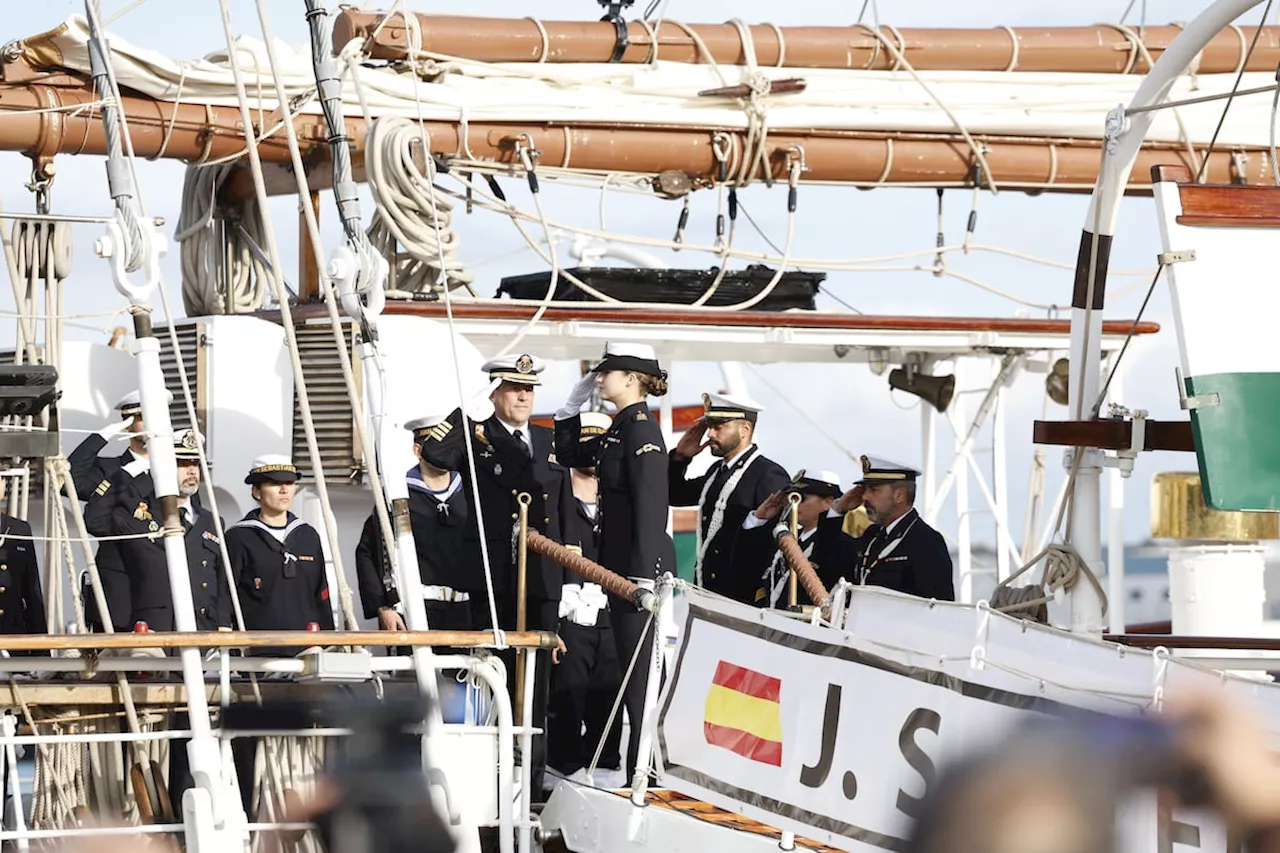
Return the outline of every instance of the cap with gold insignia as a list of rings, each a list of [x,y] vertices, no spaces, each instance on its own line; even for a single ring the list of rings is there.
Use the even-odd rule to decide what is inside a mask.
[[[710,423],[723,422],[735,420],[746,420],[755,424],[763,407],[747,398],[740,396],[734,396],[703,393],[702,398],[704,406],[703,421]]]
[[[602,360],[592,369],[595,374],[618,370],[649,375],[666,379],[666,372],[662,370],[652,345],[627,342],[608,342],[605,348]]]
[[[142,411],[140,391],[134,390],[122,398],[114,407],[119,411],[122,419],[127,419],[141,415]],[[165,389],[166,405],[172,405],[174,398],[172,392]]]
[[[542,360],[528,354],[518,354],[499,357],[487,361],[481,368],[489,374],[490,379],[496,379],[517,384],[536,386],[541,384],[538,375],[543,371],[545,366]]]
[[[292,464],[290,457],[284,455],[268,454],[255,458],[244,482],[250,485],[256,485],[270,482],[279,483],[290,483],[297,482],[300,478],[297,468]]]
[[[611,427],[612,419],[608,414],[602,412],[590,411],[579,414],[579,442],[586,442],[603,435]]]
[[[857,481],[857,485],[874,485],[882,483],[903,482],[913,482],[920,476],[920,472],[909,467],[893,462],[864,455],[861,457],[862,471],[862,478]]]
[[[802,469],[795,476],[792,481],[791,489],[803,495],[814,495],[822,497],[840,497],[843,492],[839,475],[829,471],[822,471],[808,472]]]
[[[178,461],[199,461],[199,441],[202,436],[198,436],[195,430],[185,429],[174,432],[174,446],[175,456]]]

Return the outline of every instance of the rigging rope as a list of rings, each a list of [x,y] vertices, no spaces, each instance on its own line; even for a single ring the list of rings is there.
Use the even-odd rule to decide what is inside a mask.
[[[409,256],[403,261],[396,255],[396,289],[417,293],[430,292],[439,283],[451,288],[472,283],[474,275],[466,272],[458,255],[458,237],[451,225],[453,204],[439,197],[431,177],[435,172],[429,145],[420,147],[428,177],[424,177],[414,160],[413,151],[423,140],[424,129],[408,119],[384,115],[370,125],[365,142],[367,179],[377,210],[368,229],[369,242],[384,256],[391,257],[398,242]]]
[[[371,461],[376,460],[374,444],[367,428],[368,420],[361,393],[356,383],[344,325],[337,311],[337,300],[332,281],[324,271],[326,267],[322,249],[323,242],[315,212],[310,204],[302,204],[301,208],[321,287],[349,402],[352,408],[354,430],[364,458]],[[284,90],[273,47],[274,40],[265,7],[258,1],[257,9],[260,25],[267,48],[267,57],[281,107],[282,122],[300,199],[309,192],[305,169],[294,126],[292,109],[283,98]],[[389,543],[395,540],[385,500],[374,500],[374,508],[383,540]],[[379,496],[383,494],[381,475],[376,463],[367,466],[372,491]],[[350,590],[344,578],[338,578],[344,611],[354,613]],[[349,620],[351,626],[358,624]]]
[[[219,201],[219,192],[224,183],[239,168],[236,163],[208,167],[188,167],[184,179],[180,214],[175,237],[181,248],[183,306],[188,316],[249,313],[262,308],[267,291],[267,269],[235,226],[239,225],[259,247],[265,242],[262,213],[255,200],[247,199],[237,202]]]
[[[490,559],[483,515],[480,511],[478,477],[473,442],[469,438],[463,442],[468,468],[467,473],[474,497],[473,506],[477,519],[482,564],[485,576],[487,602],[495,643],[500,648],[505,647],[505,636],[498,619]],[[400,7],[403,20],[410,22],[404,32],[406,46],[410,49],[414,98],[422,134],[421,138],[426,165],[434,176],[434,162],[430,157],[429,143],[422,120],[422,105],[418,89],[418,79],[412,41],[415,33],[420,46],[421,35],[417,28],[417,17],[411,14],[406,3],[401,0]],[[442,287],[450,338],[458,402],[463,414],[463,424],[467,423],[466,400],[464,395],[457,350],[457,334],[455,328],[450,287]],[[438,272],[443,277],[446,266],[445,258],[441,254]],[[430,218],[435,227],[439,227],[441,217],[437,214]],[[436,244],[443,252],[443,240],[437,236]],[[360,85],[358,76],[353,74],[358,89]],[[362,105],[367,111],[367,104],[362,97]],[[531,189],[537,186],[531,180]]]

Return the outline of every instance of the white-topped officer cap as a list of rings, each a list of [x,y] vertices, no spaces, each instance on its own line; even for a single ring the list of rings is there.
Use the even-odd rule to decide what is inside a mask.
[[[862,471],[862,478],[857,481],[857,485],[870,485],[889,482],[914,482],[920,475],[919,471],[899,463],[864,455],[861,457]]]
[[[539,374],[543,371],[545,366],[542,360],[526,353],[526,354],[504,356],[488,360],[481,368],[489,374],[491,380],[496,379],[517,384],[532,386],[540,385]]]
[[[708,422],[739,420],[746,420],[752,423],[757,421],[759,413],[763,410],[763,406],[743,395],[704,394],[702,398],[704,406],[704,412],[703,419]]]
[[[134,390],[127,394],[113,407],[120,412],[122,418],[126,419],[136,416],[140,416],[142,411],[140,390]],[[172,392],[167,389],[165,389],[166,405],[172,405],[174,398]]]
[[[185,429],[174,432],[174,441],[175,457],[180,461],[199,461],[199,445],[204,437],[200,435],[193,429]]]

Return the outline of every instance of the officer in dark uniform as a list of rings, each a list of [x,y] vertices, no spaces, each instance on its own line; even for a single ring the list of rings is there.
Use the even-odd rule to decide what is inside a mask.
[[[559,633],[568,650],[553,671],[548,730],[548,765],[556,774],[584,785],[597,783],[586,775],[587,767],[604,734],[621,679],[606,594],[601,587],[566,569],[559,610]],[[599,561],[596,526],[598,515],[598,488],[594,467],[571,468],[574,498],[571,510],[565,513],[565,546],[590,560]],[[598,766],[597,778],[621,776],[620,748],[622,713],[618,713],[607,733]],[[579,444],[593,444],[596,449],[582,455],[594,455],[612,420],[601,412],[587,412],[580,414]],[[606,787],[622,787],[626,780],[611,777]]]
[[[445,465],[459,466],[465,434],[442,415],[417,419],[404,425],[414,434],[414,451],[420,463],[407,472],[409,512],[429,628],[445,630],[471,630],[473,623],[470,593],[460,590],[467,586],[464,536],[470,513],[461,475]],[[375,512],[366,520],[356,554],[356,572],[365,618],[377,618],[383,630],[404,630],[403,614],[399,612],[400,598]]]
[[[787,487],[790,477],[779,464],[763,456],[753,440],[760,407],[745,400],[726,396],[703,394],[704,417],[684,433],[669,459],[669,488],[672,506],[697,506],[699,510],[695,582],[713,592],[747,604],[755,604],[755,592],[759,588],[760,568],[757,555],[749,549],[736,549],[744,519],[772,494]],[[686,479],[690,462],[703,448],[709,446],[718,459],[701,477]]]
[[[527,493],[531,500],[528,510],[528,526],[556,541],[563,541],[561,511],[571,500],[568,471],[555,460],[552,430],[529,422],[543,362],[526,354],[493,359],[483,366],[492,383],[492,415],[482,420],[468,420],[468,430],[476,463],[478,495],[471,495],[469,479],[463,476],[463,488],[467,490],[470,507],[478,502],[483,516],[485,537],[500,628],[514,629],[516,612],[517,561],[512,544],[520,513],[518,495]],[[527,557],[528,629],[555,630],[563,571],[559,565],[530,552]],[[465,528],[462,572],[466,579],[462,590],[471,593],[474,627],[481,630],[491,626],[480,546],[479,524],[474,513],[470,513]],[[465,446],[448,451],[449,470],[466,471]],[[462,410],[455,410],[447,419],[453,429],[462,426]]]
[[[194,498],[201,484],[196,435],[189,429],[175,435],[180,513],[198,630],[230,629],[233,622],[231,601],[212,513],[200,509]],[[89,532],[96,536],[133,536],[158,533],[162,520],[149,468],[140,460],[124,465],[86,507],[85,519]],[[159,537],[119,539],[120,554],[129,579],[131,607],[127,625],[143,622],[153,631],[174,631],[173,604],[163,543]]]
[[[334,622],[321,539],[316,529],[289,512],[295,497],[298,471],[287,456],[267,455],[255,459],[245,481],[259,506],[227,530],[227,548],[238,590],[245,626],[249,630],[305,630],[312,625],[321,630],[333,630]],[[267,656],[285,656],[297,653],[297,649],[256,649],[257,654]]]
[[[25,521],[0,512],[0,634],[43,634],[48,632],[42,586],[38,567],[35,541],[31,541],[32,527]],[[5,496],[7,482],[0,477],[0,501]],[[43,653],[13,651],[12,655],[47,654]]]
[[[146,440],[139,392],[135,390],[120,400],[115,407],[121,418],[83,440],[68,457],[69,471],[80,501],[90,501],[99,490],[105,492],[113,475],[126,464],[141,462],[144,470],[147,463]],[[129,630],[127,622],[131,608],[128,579],[120,555],[118,542],[107,541],[100,544],[95,558],[107,605],[117,631]],[[81,578],[81,594],[85,615],[91,629],[101,631],[103,624],[91,586],[91,577],[86,571]],[[127,449],[118,455],[99,455],[116,438],[126,431],[130,436]],[[166,390],[168,404],[172,404],[173,394]]]
[[[576,468],[595,464],[599,487],[598,521],[600,562],[604,567],[648,587],[661,574],[676,570],[674,545],[667,531],[669,510],[666,448],[662,433],[646,402],[647,396],[661,396],[667,392],[667,379],[651,346],[632,343],[609,343],[603,360],[576,386],[565,406],[556,413],[557,448],[563,462]],[[654,630],[644,631],[649,617],[629,602],[610,595],[609,608],[619,665],[624,673],[638,648],[637,664],[623,688],[623,702],[630,724],[627,757],[627,778],[633,778],[637,759]],[[598,383],[600,398],[618,407],[612,423],[597,445],[580,441],[581,425],[580,407],[590,398],[592,385]],[[582,457],[575,454],[573,448],[581,448]],[[566,460],[564,453],[576,455]]]
[[[71,475],[80,500],[87,501],[91,493],[126,463],[146,457],[146,439],[139,391],[129,393],[116,404],[115,408],[120,414],[120,419],[111,423],[99,431],[86,437],[70,454],[67,459]],[[103,456],[98,455],[110,446],[112,441],[126,432],[130,434],[127,450],[122,453]],[[170,406],[173,400],[173,394],[166,390],[166,399]]]
[[[820,523],[818,550],[826,555],[818,573],[829,589],[841,577],[856,584],[878,586],[921,597],[947,601],[955,600],[952,559],[943,536],[924,521],[914,507],[918,471],[902,465],[862,456],[862,478],[840,500]],[[843,515],[859,505],[863,505],[872,524],[856,540],[843,531]]]
[[[790,506],[786,496],[793,491],[802,497],[797,509],[798,545],[816,571],[820,571],[821,558],[816,549],[819,523],[828,513],[841,493],[839,476],[833,472],[821,471],[810,473],[802,470],[796,474],[788,488],[772,495],[744,520],[738,546],[740,554],[754,554],[762,570],[754,604],[767,608],[785,608],[789,605],[787,593],[791,568],[775,543],[778,536],[790,531]],[[801,588],[798,592],[798,604],[810,603]]]
[[[481,367],[490,376],[492,415],[480,421],[468,419],[466,429],[475,456],[478,492],[471,493],[469,477],[462,477],[469,507],[480,506],[499,626],[507,631],[517,627],[517,559],[513,544],[520,514],[519,494],[529,494],[528,527],[558,542],[563,542],[562,511],[572,501],[568,471],[555,460],[552,430],[530,423],[542,362],[527,354],[494,358]],[[527,629],[556,631],[563,571],[560,565],[531,552],[527,553]],[[480,543],[479,524],[475,513],[469,513],[463,541],[462,591],[470,593],[474,628],[492,628]],[[544,653],[529,656],[536,662],[532,725],[544,727],[549,690],[551,659]],[[540,792],[545,761],[545,735],[535,736],[532,760],[533,792]],[[514,650],[499,653],[507,665],[509,691],[514,701],[516,671]],[[457,461],[447,469],[465,471],[465,445],[452,455]],[[454,430],[462,426],[462,411],[455,410],[448,420]]]

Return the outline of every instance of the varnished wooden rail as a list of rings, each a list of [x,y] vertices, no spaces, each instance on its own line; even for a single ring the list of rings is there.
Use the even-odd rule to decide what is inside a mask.
[[[0,649],[11,651],[31,651],[197,647],[201,648],[309,647],[314,646],[432,646],[466,648],[494,647],[494,634],[490,631],[465,631],[429,630],[425,631],[321,631],[245,631],[117,633],[111,634],[0,635]],[[506,645],[516,648],[554,649],[557,645],[555,633],[545,631],[509,632],[505,633]]]

